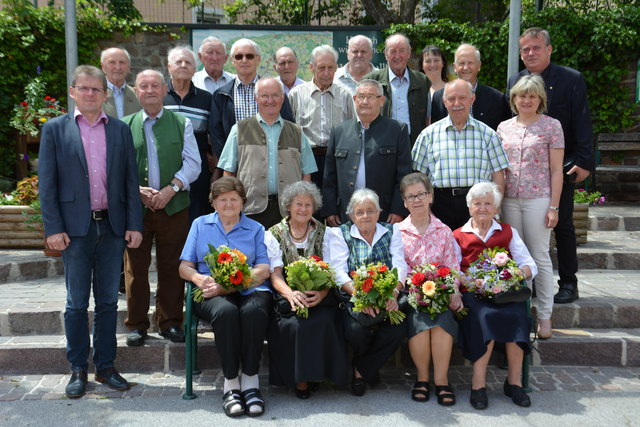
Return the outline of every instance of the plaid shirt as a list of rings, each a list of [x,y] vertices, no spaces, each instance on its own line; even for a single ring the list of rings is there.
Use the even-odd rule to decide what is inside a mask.
[[[471,116],[462,130],[458,132],[448,116],[443,119],[431,125],[421,132],[412,150],[413,169],[427,174],[435,188],[470,187],[479,182],[491,181],[493,173],[509,167],[508,159],[497,134],[491,128]]]
[[[349,248],[348,268],[351,272],[359,267],[370,263],[381,262],[391,269],[393,265],[391,253],[391,239],[393,232],[393,226],[387,223],[379,223],[390,231],[386,233],[371,248],[365,241],[352,237],[350,231],[353,223],[350,221],[339,226],[342,233],[343,237]]]
[[[246,85],[238,78],[236,76],[233,92],[236,123],[242,120],[256,115],[258,111],[254,93],[255,85],[259,77],[256,75],[250,84]]]

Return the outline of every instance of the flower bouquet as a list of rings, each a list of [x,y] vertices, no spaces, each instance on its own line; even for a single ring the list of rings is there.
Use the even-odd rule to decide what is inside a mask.
[[[336,279],[334,270],[325,262],[319,257],[315,256],[311,256],[307,258],[302,258],[286,266],[285,268],[287,276],[287,284],[293,289],[301,292],[310,291],[317,291],[336,286]],[[300,307],[296,306],[296,313],[298,317],[308,318],[309,312],[307,307]]]
[[[358,268],[350,273],[355,289],[355,291],[351,298],[354,312],[363,312],[365,308],[369,307],[378,308],[385,311],[387,299],[394,297],[393,290],[397,287],[398,279],[398,274],[396,268],[389,270],[387,266],[381,263],[372,263]],[[401,310],[390,312],[386,312],[391,324],[400,324],[405,319],[405,315]]]
[[[414,267],[410,275],[408,303],[415,309],[429,314],[431,319],[447,310],[450,302],[450,295],[455,293],[460,282],[458,270],[432,263]],[[462,316],[467,313],[459,312],[455,314]]]
[[[468,290],[475,292],[476,296],[498,305],[502,305],[517,302],[525,302],[531,295],[531,291],[526,285],[525,278],[515,261],[510,258],[506,250],[497,247],[493,249],[485,249],[475,262],[471,264],[467,272],[467,281],[466,286]]]
[[[225,290],[234,289],[239,291],[249,286],[251,282],[251,272],[250,268],[246,262],[246,256],[241,252],[235,249],[222,245],[217,248],[209,244],[209,253],[203,258],[211,272],[211,275],[216,283],[220,284]],[[192,294],[194,301],[201,302],[204,300],[201,289],[196,287]]]

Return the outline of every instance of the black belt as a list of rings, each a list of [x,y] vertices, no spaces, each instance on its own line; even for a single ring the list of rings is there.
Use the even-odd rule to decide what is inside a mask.
[[[319,156],[326,155],[327,151],[327,147],[323,147],[319,146],[317,147],[313,147],[312,150],[315,155],[321,155]]]
[[[96,221],[100,221],[108,218],[108,210],[104,209],[105,210],[97,210],[91,211],[91,218]]]
[[[449,187],[447,188],[435,188],[436,193],[437,192],[444,193],[455,197],[464,196],[468,193],[471,187]]]

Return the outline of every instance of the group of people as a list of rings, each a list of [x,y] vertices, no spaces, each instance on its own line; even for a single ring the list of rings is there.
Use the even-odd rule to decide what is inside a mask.
[[[205,38],[196,54],[187,46],[174,47],[167,55],[168,81],[159,70],[144,70],[136,75],[134,88],[125,83],[132,62],[124,48],[103,50],[100,69],[84,65],[77,68],[68,94],[76,101],[75,111],[43,125],[40,152],[40,193],[47,245],[63,251],[67,297],[65,325],[72,374],[65,393],[73,399],[85,394],[89,352],[88,305],[91,288],[94,294],[93,359],[97,380],[119,391],[130,387],[114,367],[118,277],[124,271],[127,306],[128,346],[144,345],[150,325],[148,272],[155,243],[158,274],[155,318],[163,338],[182,343],[184,280],[200,287],[205,301],[194,304],[197,315],[212,324],[224,376],[223,408],[226,415],[261,415],[266,408],[257,377],[263,341],[269,341],[271,384],[289,386],[305,400],[323,379],[342,386],[351,377],[351,392],[360,397],[379,380],[379,369],[406,338],[418,375],[410,397],[421,402],[430,398],[430,365],[433,360],[435,395],[440,405],[451,406],[457,401],[447,376],[452,346],[457,342],[474,367],[470,403],[479,410],[488,406],[484,377],[493,347],[505,349],[510,368],[503,392],[521,407],[531,405],[520,381],[522,359],[529,350],[529,320],[521,303],[499,308],[477,299],[463,288],[452,295],[449,310],[434,318],[407,307],[405,279],[413,266],[434,262],[465,271],[485,248],[506,248],[530,281],[536,276],[538,337],[550,339],[552,305],[577,299],[575,232],[571,221],[573,182],[585,179],[593,166],[590,117],[583,78],[577,71],[550,63],[552,47],[547,31],[531,27],[520,36],[520,52],[526,69],[510,79],[507,95],[479,83],[480,51],[467,43],[456,49],[454,67],[457,77],[450,82],[444,52],[430,45],[422,53],[423,74],[408,67],[412,48],[406,35],[394,34],[385,39],[386,66],[378,70],[371,62],[373,47],[367,36],[350,38],[345,66],[339,68],[337,50],[325,44],[311,51],[311,82],[297,78],[298,57],[290,47],[280,47],[273,56],[278,78],[257,76],[262,52],[251,39],[239,39],[229,49],[216,37]],[[397,268],[400,280],[385,310],[406,312],[407,320],[399,324],[370,321],[380,317],[378,308],[355,313],[349,299],[355,290],[348,272],[373,261]],[[209,245],[227,245],[244,253],[252,270],[250,287],[234,293],[214,281],[204,260]],[[288,287],[285,267],[301,257],[320,256],[335,269],[339,289],[302,292]],[[556,228],[561,290],[555,296],[549,250],[550,230]],[[470,315],[457,322],[452,313],[471,307]],[[295,316],[296,306],[309,309],[309,318]],[[236,75],[222,69],[230,55]],[[205,68],[196,73],[198,58]]]

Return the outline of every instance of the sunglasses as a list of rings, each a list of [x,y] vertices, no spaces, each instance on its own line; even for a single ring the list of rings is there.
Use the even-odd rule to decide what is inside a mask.
[[[256,55],[254,54],[249,53],[247,54],[235,54],[234,57],[235,60],[240,61],[244,58],[245,58],[248,60],[252,60],[254,59]]]

